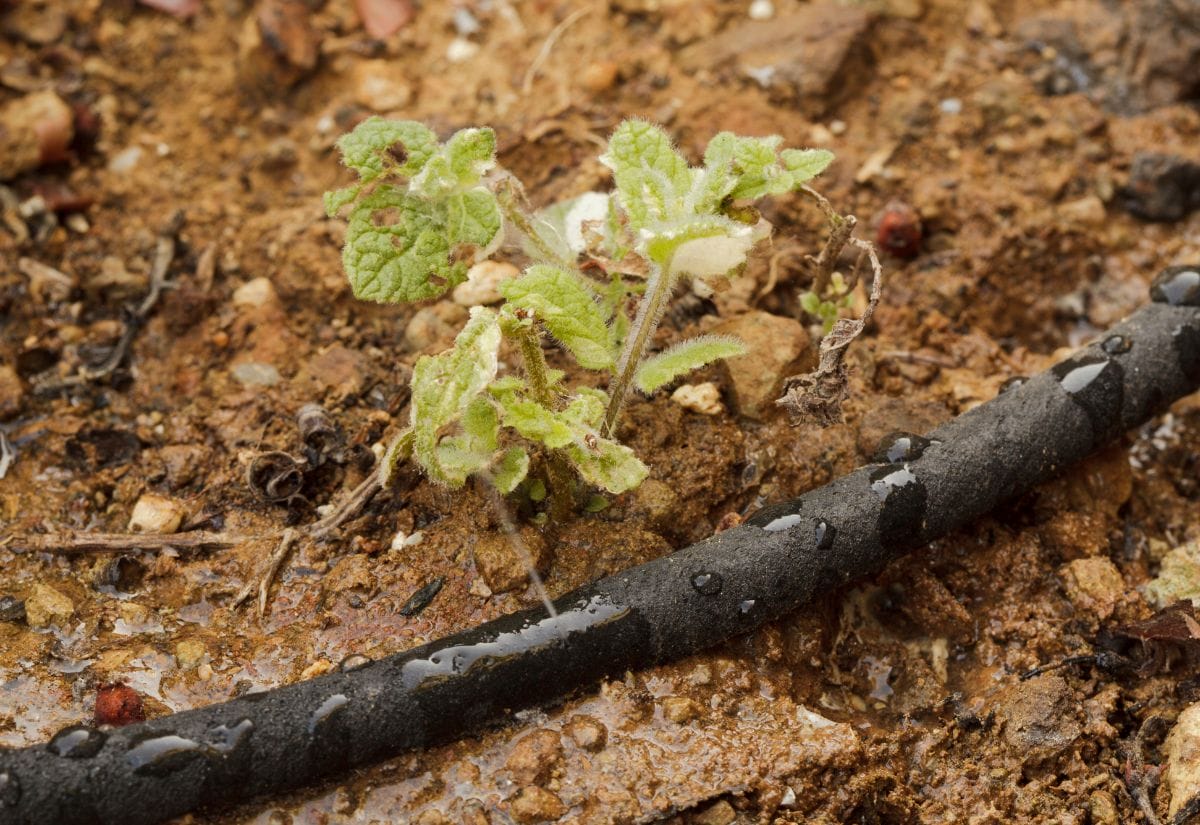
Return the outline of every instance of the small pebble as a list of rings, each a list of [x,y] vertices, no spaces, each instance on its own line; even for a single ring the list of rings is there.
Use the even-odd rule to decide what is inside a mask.
[[[701,710],[700,705],[689,697],[671,696],[663,699],[662,704],[664,716],[676,724],[683,724],[696,718]]]
[[[26,622],[31,627],[37,629],[53,626],[64,627],[73,617],[75,608],[71,599],[51,586],[40,583],[35,585],[32,592],[25,601]]]
[[[479,45],[462,37],[458,37],[451,41],[446,51],[446,57],[450,62],[455,63],[463,62],[475,56],[479,50]]]
[[[108,725],[119,727],[146,720],[142,696],[128,685],[114,683],[103,685],[98,689],[94,711],[94,721],[97,726]]]
[[[748,16],[753,20],[768,20],[774,17],[775,13],[775,7],[772,0],[753,0],[748,10]]]
[[[170,498],[154,494],[143,494],[135,504],[128,525],[129,531],[159,534],[175,533],[181,525],[184,515],[184,510],[181,504]]]
[[[383,59],[362,61],[354,69],[354,101],[375,112],[386,112],[401,109],[409,104],[413,95],[412,89],[398,66]]]
[[[245,362],[232,367],[231,374],[234,379],[245,386],[255,386],[268,387],[275,386],[283,379],[277,369],[272,365],[259,362]]]
[[[518,268],[510,263],[491,261],[483,261],[472,266],[468,272],[466,281],[456,286],[452,293],[453,302],[464,307],[483,306],[500,302],[502,298],[497,288],[505,281],[516,277],[519,273]]]
[[[257,277],[239,286],[232,295],[232,303],[237,307],[261,307],[278,302],[278,297],[272,281],[265,277]]]
[[[724,412],[719,389],[713,382],[705,382],[697,385],[685,384],[681,385],[672,393],[671,400],[688,410],[711,416],[720,414]]]
[[[540,787],[532,786],[523,788],[510,804],[510,810],[513,817],[518,823],[530,823],[547,822],[557,820],[566,813],[567,809],[561,800],[553,793]]]
[[[564,725],[563,731],[577,746],[586,751],[595,752],[602,750],[606,745],[608,732],[604,724],[593,717],[581,714],[574,717]]]
[[[588,65],[582,75],[582,84],[587,91],[594,95],[602,94],[612,88],[617,82],[619,75],[619,67],[614,61],[597,61]]]

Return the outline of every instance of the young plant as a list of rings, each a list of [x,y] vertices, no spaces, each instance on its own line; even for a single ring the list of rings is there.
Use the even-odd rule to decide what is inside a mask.
[[[614,438],[623,403],[633,387],[648,394],[701,366],[745,352],[739,340],[702,335],[650,356],[648,351],[669,299],[681,282],[729,277],[740,271],[754,245],[770,234],[770,227],[749,204],[762,196],[794,191],[825,169],[834,156],[825,150],[780,150],[780,137],[748,138],[722,132],[710,141],[701,167],[691,167],[661,129],[639,120],[626,120],[616,130],[600,160],[614,172],[615,192],[591,193],[535,214],[527,208],[519,182],[496,165],[494,133],[489,129],[464,129],[443,143],[423,124],[370,118],[338,142],[344,163],[359,174],[357,184],[325,195],[330,216],[350,207],[343,263],[356,297],[383,302],[409,302],[437,297],[465,279],[469,266],[495,252],[509,227],[534,263],[499,289],[505,301],[498,309],[475,307],[450,351],[418,359],[413,371],[410,425],[386,453],[382,470],[386,482],[399,462],[411,456],[434,481],[460,487],[470,476],[486,476],[503,494],[515,490],[529,475],[533,450],[544,452],[553,517],[566,517],[574,500],[574,476],[610,494],[635,488],[649,473],[644,463]],[[564,373],[548,368],[542,349],[547,336],[556,339],[581,367],[607,375],[608,391],[565,384]],[[501,375],[501,346],[507,340],[522,358],[521,375]],[[625,313],[631,298],[638,299],[632,319]]]

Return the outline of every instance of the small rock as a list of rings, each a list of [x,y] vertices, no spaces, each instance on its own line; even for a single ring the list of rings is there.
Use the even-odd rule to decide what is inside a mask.
[[[502,298],[498,290],[501,283],[517,276],[519,272],[517,267],[509,263],[488,260],[474,265],[468,272],[466,281],[456,286],[452,294],[453,301],[460,306],[469,307],[488,305],[500,302]]]
[[[859,5],[849,6],[831,2],[818,2],[799,6],[797,11],[768,20],[747,20],[680,50],[677,61],[685,71],[713,70],[731,62],[741,75],[765,79],[771,90],[808,108],[827,109],[843,97],[851,94],[870,77],[867,37],[872,15]]]
[[[416,14],[412,0],[355,0],[354,5],[366,31],[372,38],[383,39],[391,36],[410,22]]]
[[[701,713],[701,706],[690,697],[674,696],[664,698],[662,702],[663,713],[669,720],[678,724],[683,724],[696,718]]]
[[[239,286],[232,295],[232,302],[234,306],[248,308],[260,308],[278,304],[279,300],[277,293],[271,280],[265,277],[257,277]]]
[[[610,60],[591,62],[585,69],[581,78],[584,89],[593,95],[602,94],[614,87],[619,77],[619,68],[618,64]]]
[[[446,349],[451,343],[467,319],[467,311],[455,303],[442,302],[433,306],[422,308],[415,313],[404,328],[404,338],[411,350],[417,352],[436,352]]]
[[[1089,795],[1089,812],[1092,825],[1119,825],[1120,819],[1116,802],[1112,795],[1108,791],[1098,790]]]
[[[564,725],[563,731],[581,749],[591,752],[597,752],[603,749],[607,743],[607,727],[592,716],[580,714],[573,717]]]
[[[114,154],[107,163],[107,170],[118,175],[125,175],[133,171],[140,161],[144,153],[143,149],[138,146],[130,146]]]
[[[282,380],[282,376],[273,365],[259,362],[244,362],[234,366],[231,370],[231,376],[242,385],[253,387],[269,387],[274,386]]]
[[[560,735],[553,730],[538,730],[519,739],[515,744],[512,752],[506,761],[505,766],[511,773],[515,782],[522,785],[545,785],[563,759],[563,750]]]
[[[996,715],[1004,722],[1004,739],[1016,753],[1027,759],[1055,753],[1065,749],[1081,735],[1082,729],[1076,717],[1076,705],[1071,689],[1063,677],[1057,674],[1048,674],[1012,685],[1001,697]]]
[[[320,53],[320,34],[313,24],[308,6],[303,0],[261,0],[253,14],[247,16],[238,38],[238,75],[243,88],[249,92],[262,96],[294,85],[315,69]]]
[[[751,311],[718,325],[712,332],[735,336],[747,346],[747,354],[721,362],[728,375],[735,408],[739,414],[749,418],[757,419],[774,406],[774,401],[779,395],[784,377],[806,371],[813,365],[812,349],[808,333],[798,321],[759,311]]]
[[[17,99],[0,108],[0,180],[6,180],[44,164],[64,159],[74,134],[74,116],[70,106],[52,91],[39,91]]]
[[[1095,194],[1062,204],[1058,209],[1059,216],[1069,223],[1085,226],[1096,227],[1103,226],[1107,219],[1107,215],[1103,201]]]
[[[195,639],[188,639],[178,643],[175,649],[176,657],[179,667],[186,670],[197,667],[207,659],[208,653],[204,643]]]
[[[0,597],[0,622],[19,622],[26,619],[26,613],[25,602],[12,596],[6,595]]]
[[[1174,155],[1145,152],[1134,155],[1128,183],[1120,193],[1120,202],[1125,209],[1135,216],[1147,221],[1166,222],[1179,220],[1200,206],[1200,165]]]
[[[206,450],[198,445],[168,445],[161,448],[158,453],[165,473],[165,482],[168,488],[173,491],[181,489],[192,481],[196,476],[207,454]]]
[[[145,720],[145,711],[142,697],[137,691],[125,684],[114,683],[103,685],[98,689],[94,711],[94,721],[97,726],[108,725],[119,727]]]
[[[713,416],[723,413],[724,409],[721,403],[719,389],[713,382],[705,382],[697,385],[687,384],[680,385],[671,395],[671,400],[684,408],[701,414]]]
[[[1105,619],[1112,615],[1125,594],[1125,583],[1119,571],[1107,557],[1088,557],[1074,560],[1060,568],[1059,574],[1064,583],[1068,598],[1077,610],[1094,615],[1097,619]]]
[[[542,788],[534,786],[522,788],[510,804],[510,813],[518,823],[532,823],[554,821],[566,814],[567,808],[556,795]]]
[[[528,570],[522,556],[512,544],[514,538],[504,533],[487,533],[476,540],[474,551],[475,564],[487,585],[494,594],[512,591],[524,586],[528,578]],[[548,560],[544,539],[531,526],[520,530],[519,537],[535,567],[541,569]]]
[[[692,825],[729,825],[736,820],[736,813],[731,804],[724,800],[720,800],[705,809],[694,814],[691,819]]]
[[[74,614],[74,605],[71,599],[59,591],[46,584],[39,583],[35,585],[32,592],[25,600],[26,621],[30,627],[37,629],[53,626],[62,626],[71,620]]]
[[[1144,590],[1150,602],[1155,608],[1162,609],[1182,600],[1189,600],[1195,605],[1200,606],[1200,542],[1193,542],[1173,549],[1162,558],[1158,575],[1145,586]]]
[[[14,367],[6,364],[0,366],[0,421],[12,419],[21,412],[24,400],[24,387]]]
[[[305,366],[306,374],[318,383],[322,389],[331,392],[336,401],[356,396],[365,388],[369,365],[366,359],[360,352],[348,348],[340,344],[334,344],[310,360]]]
[[[180,503],[172,499],[154,494],[143,494],[135,504],[129,522],[128,529],[133,532],[142,532],[160,534],[168,534],[176,532],[181,524],[184,516],[184,509]]]
[[[1187,707],[1179,716],[1165,743],[1166,767],[1164,772],[1165,782],[1171,793],[1168,814],[1172,819],[1181,808],[1200,793],[1200,703]]]
[[[920,216],[909,204],[898,200],[891,200],[873,220],[876,227],[876,244],[881,250],[898,258],[909,259],[917,256],[920,251],[923,232]]]
[[[361,61],[354,69],[354,100],[365,108],[377,112],[387,112],[401,109],[408,105],[412,98],[412,89],[399,66],[382,59]]]

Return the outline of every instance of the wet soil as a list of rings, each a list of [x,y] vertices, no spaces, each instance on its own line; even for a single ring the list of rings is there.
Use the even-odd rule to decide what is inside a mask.
[[[496,127],[503,159],[539,205],[608,184],[596,148],[621,117],[639,114],[664,124],[693,158],[717,130],[783,135],[787,144],[830,146],[838,156],[821,188],[839,209],[858,214],[869,237],[901,200],[924,224],[915,257],[887,257],[883,305],[852,352],[852,393],[843,424],[793,427],[770,406],[756,418],[739,414],[734,375],[713,367],[699,377],[721,387],[724,411],[711,417],[679,407],[665,394],[633,402],[621,434],[652,466],[651,483],[542,537],[546,584],[552,596],[708,535],[724,519],[806,491],[867,461],[887,432],[925,430],[993,396],[1007,378],[1040,370],[1144,301],[1148,281],[1161,266],[1200,259],[1200,214],[1156,224],[1129,214],[1121,194],[1139,151],[1199,161],[1200,118],[1180,2],[1137,4],[893,0],[837,6],[775,0],[772,21],[750,20],[751,3],[707,0],[421,4],[406,27],[381,42],[366,35],[349,0],[282,4],[280,29],[254,35],[258,10],[242,0],[210,0],[188,21],[130,1],[68,0],[1,11],[0,104],[50,88],[74,107],[77,133],[69,158],[6,181],[0,247],[0,417],[15,458],[0,484],[0,595],[26,600],[27,614],[0,612],[0,746],[31,744],[92,717],[99,686],[122,681],[142,695],[150,717],[323,673],[351,655],[384,656],[537,602],[532,589],[492,592],[475,558],[501,528],[486,490],[447,491],[422,481],[382,496],[329,540],[299,542],[261,616],[234,596],[260,576],[283,528],[309,523],[371,472],[373,452],[407,415],[406,371],[418,355],[445,347],[464,311],[447,301],[424,307],[367,306],[352,299],[340,269],[341,222],[324,217],[319,194],[345,180],[331,144],[370,111],[424,120],[443,132],[478,123]],[[1105,629],[1152,614],[1143,590],[1166,550],[1200,537],[1200,401],[1195,396],[1087,462],[966,530],[743,640],[622,680],[479,736],[393,761],[305,792],[187,821],[198,823],[485,822],[1139,822],[1125,771],[1135,734],[1150,716],[1172,716],[1200,694],[1194,675],[1177,665],[1131,676],[1079,665],[1020,682],[1021,671],[1093,650]],[[777,230],[771,251],[708,303],[681,298],[661,331],[659,344],[759,311],[803,320],[797,301],[808,281],[802,257],[819,249],[821,218],[800,198],[779,198],[765,208]],[[45,531],[125,531],[137,500],[153,492],[181,510],[182,526],[250,537],[227,549],[108,553],[19,552],[17,537]],[[269,450],[305,455],[295,416],[307,402],[323,405],[346,439],[336,455],[308,462],[297,495],[266,502],[246,485],[249,464]],[[104,360],[121,336],[125,307],[146,295],[159,238],[175,239],[166,290],[134,337],[129,358],[107,378],[47,396],[37,386]],[[432,580],[443,582],[424,610],[401,609]],[[53,267],[67,282],[38,280],[22,257]]]

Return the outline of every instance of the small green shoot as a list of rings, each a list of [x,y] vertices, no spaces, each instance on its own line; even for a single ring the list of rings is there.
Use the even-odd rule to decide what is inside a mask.
[[[419,358],[413,370],[410,425],[386,452],[381,471],[386,482],[401,461],[411,457],[435,481],[457,488],[473,477],[485,477],[503,494],[520,490],[534,504],[549,496],[551,517],[566,518],[580,501],[585,512],[599,512],[610,500],[596,491],[577,498],[576,478],[595,490],[615,495],[637,487],[650,472],[633,451],[613,438],[623,404],[632,387],[649,395],[699,367],[746,352],[740,340],[703,335],[649,356],[653,335],[670,298],[682,281],[728,278],[742,270],[750,253],[772,230],[748,202],[801,189],[834,159],[829,151],[781,149],[779,137],[754,138],[722,133],[710,140],[701,167],[692,167],[660,128],[640,120],[626,120],[616,130],[600,160],[613,171],[614,193],[593,192],[535,213],[528,209],[519,183],[497,165],[495,134],[489,129],[463,129],[443,143],[423,124],[375,119],[366,120],[338,142],[344,163],[358,174],[357,184],[325,194],[328,214],[349,213],[343,263],[356,297],[390,304],[436,298],[464,280],[471,264],[489,257],[500,245],[508,227],[534,262],[520,276],[502,284],[500,308],[476,307],[449,351]],[[608,391],[566,383],[564,374],[548,367],[542,347],[548,338],[556,339],[581,367],[608,376]],[[505,344],[522,359],[520,375],[503,371]],[[545,481],[529,473],[544,466]]]

